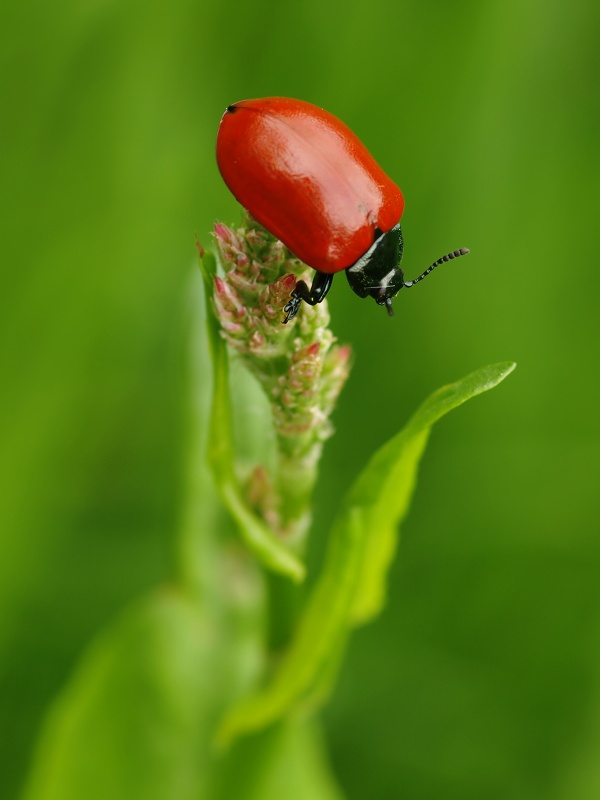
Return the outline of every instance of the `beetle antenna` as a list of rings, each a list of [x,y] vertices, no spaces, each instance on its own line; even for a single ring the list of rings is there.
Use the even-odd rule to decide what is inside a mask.
[[[470,252],[468,248],[461,248],[443,256],[436,261],[423,272],[420,276],[413,280],[404,282],[403,286],[409,288],[424,279],[428,275],[437,267],[443,263],[467,254]]]

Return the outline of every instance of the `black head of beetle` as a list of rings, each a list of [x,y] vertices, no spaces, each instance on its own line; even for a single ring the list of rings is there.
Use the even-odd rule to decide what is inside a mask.
[[[376,228],[374,242],[367,252],[356,262],[345,270],[348,281],[354,292],[362,298],[372,296],[379,305],[385,305],[390,316],[393,316],[392,298],[404,287],[410,288],[430,274],[436,267],[445,262],[469,253],[468,248],[461,248],[443,256],[433,263],[418,277],[411,281],[405,281],[403,271],[400,267],[403,253],[403,238],[400,223],[385,233]],[[310,290],[304,281],[298,281],[290,299],[284,308],[287,315],[284,321],[285,324],[296,315],[302,300],[313,306],[323,301],[333,282],[333,274],[316,271]]]
[[[390,231],[383,233],[377,229],[375,241],[369,249],[356,263],[345,270],[349,284],[353,291],[362,298],[369,296],[373,297],[378,304],[386,306],[389,314],[393,315],[391,300],[405,284],[403,271],[400,267],[403,253],[403,239],[400,224],[396,224]]]

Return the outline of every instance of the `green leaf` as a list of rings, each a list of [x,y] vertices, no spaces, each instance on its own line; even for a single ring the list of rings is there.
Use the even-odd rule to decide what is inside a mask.
[[[336,536],[332,539],[327,564],[332,568],[326,569],[312,592],[300,620],[290,647],[271,681],[265,689],[240,702],[225,717],[217,732],[216,746],[225,749],[239,734],[260,730],[283,716],[287,710],[313,686],[322,670],[326,676],[331,674],[328,668],[335,661],[341,636],[346,628],[349,607],[353,597],[359,565],[362,528],[358,514],[351,513],[346,530],[347,538]]]
[[[415,483],[418,465],[426,444],[431,426],[443,415],[472,397],[496,386],[516,367],[511,361],[486,367],[453,384],[440,388],[424,402],[402,430],[377,452],[352,486],[333,527],[323,572],[309,598],[290,648],[273,677],[265,688],[237,705],[227,714],[218,731],[217,743],[225,747],[240,734],[258,730],[281,718],[308,695],[318,696],[331,681],[348,629],[373,617],[383,605],[387,573],[396,547],[397,527],[407,513]],[[322,674],[328,676],[322,684]]]
[[[207,329],[213,368],[213,396],[209,429],[208,457],[222,502],[236,523],[244,541],[265,567],[285,575],[297,582],[303,581],[305,573],[305,567],[295,554],[285,545],[278,538],[248,506],[235,471],[235,456],[229,382],[229,370],[227,348],[220,334],[219,323],[215,316],[211,301],[216,271],[216,259],[212,253],[206,251],[201,258],[201,268],[204,281],[207,312]]]
[[[199,800],[206,786],[210,731],[217,711],[214,698],[223,694],[219,682],[222,671],[213,629],[192,604],[173,590],[164,591],[129,610],[89,648],[66,689],[53,706],[44,726],[23,800],[172,800]]]
[[[354,484],[347,501],[349,506],[363,510],[365,523],[364,554],[350,618],[354,624],[364,623],[379,613],[385,601],[386,576],[397,547],[398,527],[408,511],[416,482],[417,471],[432,425],[445,414],[472,398],[496,386],[516,368],[515,362],[501,362],[475,371],[461,380],[438,389],[422,404],[402,430],[377,452]]]
[[[292,800],[337,800],[341,798],[329,769],[320,733],[314,722],[305,720],[286,723],[254,738],[247,738],[223,758],[215,753],[211,743],[215,724],[221,709],[256,670],[255,633],[247,631],[240,636],[240,621],[249,612],[242,606],[223,624],[222,610],[211,609],[210,616],[175,590],[164,590],[128,610],[89,646],[67,687],[53,705],[44,723],[22,800],[212,800],[275,800],[283,796]]]
[[[220,765],[220,775],[214,795],[215,800],[282,800],[342,800],[342,795],[331,773],[321,732],[315,721],[311,719],[295,719],[285,721],[256,736],[244,738],[227,755]]]

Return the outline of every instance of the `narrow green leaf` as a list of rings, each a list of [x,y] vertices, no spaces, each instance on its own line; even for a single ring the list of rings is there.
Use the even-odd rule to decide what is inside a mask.
[[[311,693],[319,693],[324,688],[319,679],[324,671],[331,676],[348,628],[371,619],[383,605],[387,572],[396,547],[397,527],[408,511],[419,462],[426,445],[431,426],[439,418],[468,399],[497,385],[514,369],[516,364],[507,362],[486,367],[453,384],[440,388],[425,401],[402,430],[376,453],[349,491],[332,531],[323,572],[309,598],[294,639],[278,670],[264,689],[233,708],[222,722],[216,740],[224,747],[241,734],[260,729],[279,719]]]
[[[227,348],[220,334],[219,323],[215,316],[211,301],[216,271],[216,259],[212,253],[205,252],[201,260],[201,267],[205,290],[208,338],[213,368],[213,395],[209,427],[208,458],[222,502],[236,523],[244,541],[265,567],[285,575],[297,582],[303,581],[305,573],[305,567],[295,554],[285,545],[278,538],[248,506],[235,471],[235,457],[229,381],[229,370]]]
[[[418,466],[426,445],[431,426],[444,415],[469,399],[496,386],[515,368],[514,362],[503,362],[482,368],[454,383],[440,388],[426,399],[401,431],[377,452],[354,484],[347,501],[350,506],[362,508],[365,515],[365,551],[351,615],[353,624],[366,623],[380,611],[385,601],[387,573],[397,547],[398,527],[408,511],[416,480]]]

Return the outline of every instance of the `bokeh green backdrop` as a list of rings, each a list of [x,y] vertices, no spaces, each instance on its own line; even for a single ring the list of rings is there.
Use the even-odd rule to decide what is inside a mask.
[[[393,434],[427,392],[488,362],[515,358],[520,367],[505,385],[446,419],[434,433],[393,576],[390,604],[380,621],[355,636],[337,693],[325,716],[334,768],[350,800],[520,798],[585,800],[600,797],[600,581],[598,355],[599,60],[600,12],[592,0],[399,1],[274,3],[65,1],[52,4],[10,1],[0,10],[2,126],[0,343],[2,350],[0,457],[2,483],[0,547],[0,794],[14,798],[25,773],[39,721],[93,634],[133,597],[171,574],[181,498],[187,355],[195,231],[205,242],[214,219],[237,221],[238,209],[219,178],[214,160],[214,136],[223,107],[238,99],[278,94],[311,100],[338,115],[356,131],[405,192],[405,267],[410,278],[447,250],[467,244],[473,253],[397,300],[395,320],[353,295],[340,277],[329,295],[335,333],[355,350],[354,374],[335,415],[337,434],[327,445],[316,501],[317,533],[326,529],[339,496],[374,448]]]

